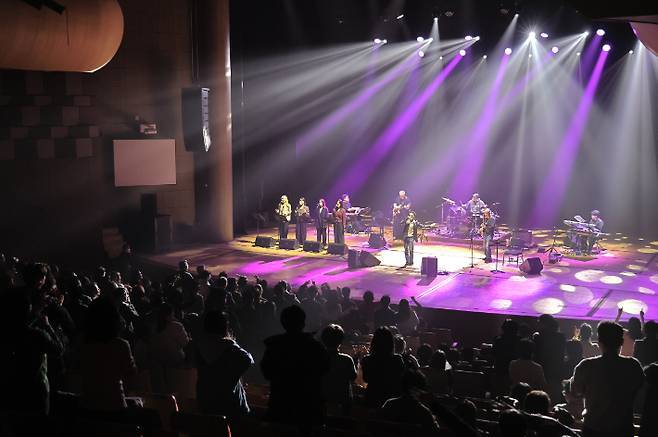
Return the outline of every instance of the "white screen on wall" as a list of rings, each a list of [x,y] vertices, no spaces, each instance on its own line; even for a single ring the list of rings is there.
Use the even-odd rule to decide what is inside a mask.
[[[151,140],[114,140],[113,144],[114,152],[114,178],[116,187],[141,186],[167,185],[176,184],[175,139],[153,139]]]

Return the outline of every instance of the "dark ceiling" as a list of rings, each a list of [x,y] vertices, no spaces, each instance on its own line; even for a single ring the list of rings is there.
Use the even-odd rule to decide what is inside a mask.
[[[443,39],[460,38],[468,34],[482,36],[474,49],[485,52],[496,44],[515,13],[519,13],[518,31],[533,29],[557,37],[566,36],[602,27],[607,31],[606,40],[613,45],[613,52],[622,55],[635,44],[635,38],[628,24],[592,20],[579,13],[569,1],[553,0],[405,0],[232,0],[231,4],[232,48],[236,53],[248,57],[306,47],[315,47],[370,40],[376,37],[385,38],[390,42],[408,41],[430,33],[433,17],[438,17],[440,33]],[[400,15],[404,15],[403,19],[396,19]]]

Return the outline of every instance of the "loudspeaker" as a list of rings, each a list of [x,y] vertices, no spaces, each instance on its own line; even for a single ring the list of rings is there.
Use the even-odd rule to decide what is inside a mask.
[[[378,233],[370,233],[368,244],[369,244],[369,247],[379,249],[385,247],[387,243],[386,242],[383,235],[382,235]]]
[[[299,245],[296,239],[281,239],[279,242],[279,248],[281,249],[290,250],[294,250],[299,248]]]
[[[182,88],[182,120],[185,149],[188,151],[199,152],[207,152],[211,144],[211,139],[209,129],[209,88],[199,87]]]
[[[532,257],[526,259],[519,267],[520,271],[527,274],[531,275],[535,275],[539,274],[543,269],[543,264],[540,258],[536,257]]]
[[[438,274],[438,261],[436,257],[423,257],[421,265],[421,274],[430,277],[436,277]]]
[[[330,254],[339,255],[343,255],[345,254],[347,250],[347,246],[345,244],[329,243],[328,248],[328,253]]]
[[[377,258],[371,253],[366,251],[361,251],[359,257],[359,263],[361,267],[372,267],[377,266],[381,264],[381,261]]]
[[[273,237],[265,236],[257,236],[255,243],[256,246],[261,247],[270,248],[274,246],[275,245],[275,241]]]
[[[307,252],[320,252],[321,248],[321,246],[320,242],[314,241],[305,241],[303,246],[303,250]]]
[[[360,256],[360,251],[352,249],[348,249],[348,268],[352,269],[361,267],[360,266],[359,258]]]

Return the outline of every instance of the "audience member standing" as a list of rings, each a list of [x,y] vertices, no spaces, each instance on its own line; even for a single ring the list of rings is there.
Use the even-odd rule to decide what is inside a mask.
[[[520,339],[518,335],[519,326],[517,322],[511,319],[506,319],[501,326],[501,334],[495,338],[493,344],[494,364],[494,368],[497,375],[504,377],[508,376],[509,365],[511,361],[517,359],[519,354],[519,345]]]
[[[559,330],[559,325],[553,316],[546,314],[539,316],[539,328],[532,338],[535,344],[535,360],[542,366],[546,380],[548,384],[546,391],[553,398],[559,398],[561,391],[561,384],[563,373],[563,365],[565,354],[566,340],[564,335]]]
[[[536,362],[532,360],[532,356],[534,345],[530,340],[521,340],[519,344],[519,358],[510,362],[509,367],[509,375],[512,386],[521,382],[526,383],[534,390],[544,390],[547,384],[542,366]]]
[[[383,326],[394,326],[396,323],[396,313],[390,306],[390,298],[388,295],[384,295],[380,300],[379,304],[379,308],[374,312],[374,323],[376,329]]]
[[[400,334],[404,336],[408,336],[414,333],[419,323],[419,319],[416,312],[411,308],[408,299],[401,299],[398,305],[398,311],[396,315],[396,325]]]
[[[639,436],[642,437],[654,437],[658,435],[658,406],[658,363],[654,363],[646,367],[645,371],[647,386],[644,405],[642,413],[642,418]]]
[[[204,331],[200,339],[195,340],[196,352],[196,363],[198,371],[198,376],[196,389],[200,412],[204,414],[224,415],[230,417],[249,413],[249,407],[241,378],[254,362],[250,353],[243,349],[230,337],[227,318],[218,311],[210,311],[205,314],[203,322]]]
[[[351,409],[353,396],[352,391],[352,384],[357,375],[356,369],[352,357],[346,354],[339,352],[339,348],[344,339],[344,332],[341,326],[333,324],[327,327],[322,331],[321,338],[322,342],[326,348],[330,359],[330,364],[329,371],[322,377],[322,390],[324,398],[330,411],[337,411],[343,414],[348,415]]]
[[[402,373],[405,371],[405,365],[401,356],[394,353],[394,336],[388,328],[382,327],[375,330],[371,343],[369,354],[362,359],[363,380],[367,383],[366,394],[366,402],[370,407],[379,408],[387,399],[400,395]]]
[[[592,330],[591,325],[584,323],[580,326],[578,336],[580,340],[582,348],[583,354],[583,358],[589,358],[594,357],[600,355],[600,352],[598,344],[592,342],[591,338],[592,336]]]
[[[658,362],[658,340],[657,336],[658,332],[658,324],[654,321],[647,321],[644,326],[645,338],[636,340],[634,348],[634,357],[638,359],[643,366],[646,366],[652,363]]]
[[[309,334],[304,332],[306,315],[299,306],[294,305],[284,308],[279,319],[286,333],[270,337],[265,340],[266,349],[260,365],[264,377],[270,381],[270,392],[268,416],[273,420],[297,424],[306,429],[321,422],[324,415],[324,404],[321,387],[322,376],[330,369],[329,356],[324,346]]]
[[[583,437],[597,437],[601,436],[630,437],[634,436],[633,419],[633,406],[636,395],[643,383],[644,377],[641,365],[636,359],[619,355],[623,342],[624,332],[621,326],[612,322],[601,322],[598,327],[598,339],[602,355],[598,357],[585,359],[575,369],[571,384],[572,394],[585,398],[585,407]]]

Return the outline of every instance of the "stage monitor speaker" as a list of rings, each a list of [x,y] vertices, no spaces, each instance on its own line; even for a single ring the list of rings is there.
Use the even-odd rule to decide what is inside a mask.
[[[543,264],[540,258],[536,257],[532,257],[526,259],[519,267],[520,271],[526,274],[531,275],[538,275],[543,269]]]
[[[370,233],[369,239],[368,243],[369,247],[379,249],[385,247],[387,243],[383,235],[382,235],[378,233]]]
[[[377,266],[381,264],[381,261],[373,254],[369,252],[365,251],[361,251],[359,257],[359,263],[361,267],[373,267]]]
[[[328,252],[329,254],[338,255],[345,255],[345,254],[347,250],[347,246],[344,244],[333,243],[329,243],[328,248]]]
[[[303,245],[303,250],[307,252],[320,252],[321,248],[321,246],[320,242],[314,241],[305,241]]]
[[[211,138],[209,128],[209,88],[199,87],[191,87],[182,89],[182,121],[185,150],[195,152],[207,152],[211,145]]]
[[[438,262],[437,257],[423,257],[421,265],[421,274],[430,277],[436,277],[438,274]]]
[[[299,245],[296,239],[281,239],[279,242],[279,247],[280,249],[291,250],[295,250],[299,248]]]
[[[361,267],[360,262],[360,251],[353,249],[349,249],[348,252],[348,268],[353,269]]]
[[[273,237],[265,236],[257,236],[256,238],[255,245],[259,247],[271,248],[275,245],[275,241]]]

